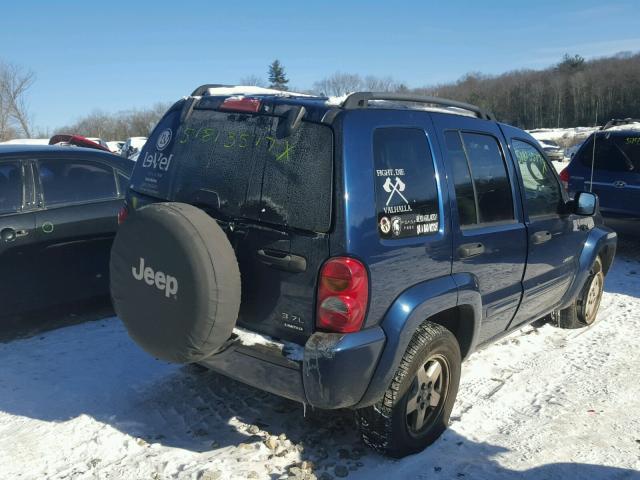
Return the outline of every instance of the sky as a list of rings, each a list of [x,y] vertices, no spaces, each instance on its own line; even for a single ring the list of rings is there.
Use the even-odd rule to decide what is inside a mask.
[[[557,63],[566,52],[592,58],[628,51],[640,51],[640,0],[608,1],[569,0],[503,1],[332,1],[250,1],[235,2],[191,1],[41,1],[19,0],[4,3],[0,20],[0,60],[21,65],[37,74],[28,98],[35,125],[46,130],[66,125],[95,110],[110,112],[147,107],[159,102],[172,102],[194,90],[198,85],[208,83],[237,84],[244,76],[257,75],[266,79],[268,64],[277,57],[282,63],[293,87],[309,88],[317,81],[337,71],[389,77],[415,87],[454,81],[469,72],[496,74],[515,69],[541,69]]]

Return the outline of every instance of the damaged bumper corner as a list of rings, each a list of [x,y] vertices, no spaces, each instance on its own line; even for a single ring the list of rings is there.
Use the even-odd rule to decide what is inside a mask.
[[[325,409],[347,408],[356,405],[363,396],[373,375],[385,343],[385,336],[381,328],[375,327],[359,332],[347,334],[325,333],[319,332],[312,335],[305,344],[302,377],[307,402],[312,406]]]
[[[309,338],[301,352],[292,352],[291,345],[281,343],[268,337],[256,342],[257,333],[249,337],[241,335],[231,341],[227,349],[200,362],[204,366],[237,380],[263,390],[322,409],[350,408],[360,401],[369,385],[385,343],[385,336],[381,328],[376,327],[355,333],[340,334],[317,332]]]

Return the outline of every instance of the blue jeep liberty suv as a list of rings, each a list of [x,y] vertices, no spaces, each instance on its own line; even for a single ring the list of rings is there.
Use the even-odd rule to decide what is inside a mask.
[[[491,114],[475,106],[438,98],[386,93],[358,92],[337,100],[250,87],[204,85],[171,107],[153,131],[136,164],[111,257],[111,290],[115,308],[132,338],[151,355],[172,362],[200,364],[258,388],[322,409],[353,408],[364,443],[385,454],[398,457],[417,452],[434,441],[446,428],[459,386],[461,361],[481,347],[534,320],[549,316],[559,327],[576,328],[593,324],[616,248],[617,235],[602,224],[596,195],[578,191],[571,200],[537,142],[523,130],[497,122]]]

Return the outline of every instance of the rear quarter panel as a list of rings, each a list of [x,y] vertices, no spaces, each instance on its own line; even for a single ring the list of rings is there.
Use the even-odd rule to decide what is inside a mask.
[[[392,303],[403,291],[426,280],[451,275],[451,243],[449,202],[443,172],[442,158],[429,115],[425,112],[414,112],[373,109],[347,111],[340,121],[343,141],[339,144],[341,149],[337,166],[341,171],[343,190],[340,200],[338,219],[342,218],[345,226],[343,252],[333,250],[331,254],[347,254],[361,259],[369,269],[370,281],[370,304],[365,327],[379,324]],[[439,230],[433,234],[391,240],[381,239],[378,232],[374,186],[373,141],[374,128],[395,127],[419,128],[424,130],[433,156],[433,161],[436,169],[439,194]]]

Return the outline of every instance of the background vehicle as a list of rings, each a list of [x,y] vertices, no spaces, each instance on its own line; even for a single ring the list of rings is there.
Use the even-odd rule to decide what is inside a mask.
[[[117,155],[121,155],[122,148],[124,147],[125,143],[124,141],[110,141],[106,142],[107,146],[111,152]]]
[[[50,138],[49,145],[69,145],[90,148],[110,152],[110,150],[102,140],[95,138],[88,138],[78,135],[58,134]]]
[[[129,137],[121,149],[121,156],[125,157],[130,159],[140,152],[147,140],[147,137]]]
[[[87,139],[92,141],[100,145],[105,148],[109,151],[111,151],[108,144],[102,139],[98,137],[86,137]]]
[[[583,144],[567,167],[560,174],[571,195],[579,190],[591,190],[599,196],[600,208],[606,223],[616,230],[633,235],[640,235],[640,130],[627,130],[618,126],[615,130],[603,129],[591,135]],[[591,179],[592,171],[593,163],[593,179]]]
[[[117,225],[117,212],[121,208],[131,172],[131,163],[119,157],[91,149],[47,146],[17,146],[0,146],[0,272],[5,280],[0,291],[2,314],[14,313],[58,303],[65,303],[108,293],[108,270],[109,252]]]
[[[605,276],[614,256],[616,237],[597,217],[597,196],[583,192],[570,201],[554,170],[530,134],[498,122],[481,108],[444,99],[369,92],[353,93],[341,102],[284,94],[225,94],[216,86],[203,86],[174,105],[155,128],[136,165],[111,260],[111,289],[115,307],[133,339],[155,357],[174,362],[196,362],[263,389],[322,409],[355,408],[364,442],[385,453],[399,457],[426,447],[445,429],[457,393],[461,360],[479,347],[516,328],[559,310],[558,325],[574,328],[594,322]]]
[[[549,159],[549,160],[554,161],[560,162],[564,161],[565,155],[564,151],[556,142],[549,140],[539,141],[539,142],[544,151]]]

